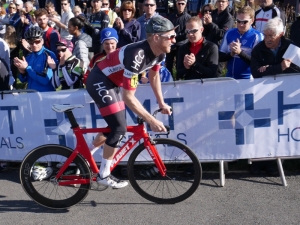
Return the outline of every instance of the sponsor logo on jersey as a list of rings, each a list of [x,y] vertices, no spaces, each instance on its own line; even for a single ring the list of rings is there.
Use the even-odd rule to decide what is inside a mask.
[[[131,88],[136,88],[138,85],[138,74],[133,74],[130,80],[130,84]]]
[[[134,60],[133,63],[135,65],[130,67],[136,70],[140,70],[139,69],[143,60],[145,56],[144,57],[144,52],[143,50],[139,50],[137,55],[134,57]]]

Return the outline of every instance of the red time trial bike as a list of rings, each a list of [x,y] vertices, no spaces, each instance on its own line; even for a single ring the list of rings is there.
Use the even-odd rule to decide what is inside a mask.
[[[64,112],[67,116],[69,120],[77,141],[76,146],[74,150],[68,147],[54,144],[49,144],[40,146],[34,149],[27,154],[22,162],[20,169],[20,178],[21,184],[26,193],[36,202],[41,205],[49,208],[58,209],[68,208],[82,201],[87,195],[90,190],[105,190],[107,187],[100,185],[96,182],[96,177],[99,170],[84,138],[84,134],[101,132],[106,133],[111,130],[108,128],[80,128],[72,112],[73,108],[80,108],[84,105],[53,105],[52,109],[57,112]],[[127,163],[127,168],[128,178],[133,188],[143,197],[150,201],[161,204],[170,204],[177,203],[186,199],[192,195],[197,189],[200,183],[202,172],[200,163],[198,159],[191,149],[182,143],[168,138],[153,138],[148,134],[143,120],[139,117],[137,126],[127,126],[127,131],[133,134],[120,148],[115,155],[112,163],[111,172],[124,157],[127,154],[133,149]],[[155,117],[158,110],[152,115]]]

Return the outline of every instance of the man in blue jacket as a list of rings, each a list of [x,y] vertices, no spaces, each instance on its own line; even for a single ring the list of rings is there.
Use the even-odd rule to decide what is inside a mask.
[[[252,50],[257,44],[263,40],[263,34],[251,26],[254,21],[254,10],[250,6],[246,6],[238,10],[237,15],[237,28],[233,28],[227,31],[222,42],[220,46],[219,53],[219,61],[223,62],[227,61],[227,72],[226,76],[231,77],[237,79],[249,79],[252,77],[250,68],[251,62],[251,54]]]
[[[24,36],[26,40],[29,44],[29,48],[32,52],[25,58],[20,59],[16,57],[14,60],[14,64],[18,69],[20,73],[19,78],[21,82],[27,82],[27,89],[33,89],[40,92],[54,91],[55,90],[51,83],[51,79],[53,75],[53,71],[48,64],[57,64],[57,59],[54,53],[44,47],[44,43],[43,36],[44,31],[39,27],[31,27],[26,31]]]

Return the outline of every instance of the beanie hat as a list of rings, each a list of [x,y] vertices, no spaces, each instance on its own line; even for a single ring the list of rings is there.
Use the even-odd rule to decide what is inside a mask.
[[[117,31],[113,28],[106,28],[101,31],[101,35],[100,40],[101,40],[101,44],[104,44],[102,43],[106,40],[114,39],[118,44],[118,36]]]

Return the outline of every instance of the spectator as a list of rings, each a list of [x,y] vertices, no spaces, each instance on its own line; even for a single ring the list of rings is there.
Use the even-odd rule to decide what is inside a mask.
[[[258,0],[258,2],[261,8],[255,12],[255,21],[253,25],[258,31],[262,32],[264,31],[264,27],[268,21],[268,20],[276,17],[280,17],[282,19],[284,27],[285,27],[286,20],[285,13],[276,6],[273,4],[273,0]]]
[[[146,39],[146,32],[145,27],[149,20],[151,18],[154,16],[160,15],[155,11],[157,6],[156,5],[156,1],[154,0],[144,0],[143,4],[144,14],[137,19],[141,26],[141,33],[140,40],[142,40]]]
[[[31,23],[31,17],[30,15],[34,14],[34,12],[33,5],[31,1],[27,1],[24,5],[24,9],[22,10],[22,14],[20,14],[20,16],[22,24],[22,32],[21,37],[24,38],[24,35],[28,28],[30,27]]]
[[[251,51],[257,44],[263,40],[263,34],[256,30],[251,26],[254,21],[254,10],[249,6],[245,6],[237,11],[237,19],[236,17],[237,24],[237,28],[233,28],[227,31],[221,44],[220,48],[219,57],[221,62],[228,61],[227,66],[227,77],[232,77],[236,79],[249,79],[252,77],[250,68],[251,60]]]
[[[12,83],[13,85],[14,80],[12,76],[10,62],[10,50],[8,45],[1,37],[0,39],[0,50],[1,54],[0,59],[0,91],[6,90],[10,90],[11,88]]]
[[[218,0],[216,4],[217,5],[217,9],[213,10],[211,14],[205,14],[203,17],[204,30],[203,35],[207,40],[211,41],[219,46],[219,45],[228,29],[234,28],[233,27],[234,23],[233,18],[229,12],[228,1],[229,0]]]
[[[137,42],[140,40],[141,30],[141,26],[139,22],[134,18],[135,12],[135,8],[132,3],[131,1],[127,1],[123,2],[120,9],[121,11],[121,18],[117,18],[113,26],[117,31],[118,32],[119,40],[117,47],[119,48],[128,44],[132,43]]]
[[[61,21],[61,16],[57,13],[55,9],[55,5],[51,2],[50,1],[46,4],[45,9],[46,9],[48,13],[50,18],[48,22],[49,26],[57,30],[59,29],[59,27],[55,25],[57,24],[50,19],[53,17],[57,19],[57,20]]]
[[[29,43],[32,53],[25,58],[24,56],[20,59],[16,57],[14,59],[14,65],[18,68],[20,73],[19,78],[22,83],[27,82],[27,88],[36,90],[40,92],[55,91],[51,83],[51,79],[53,75],[53,71],[49,66],[53,61],[57,64],[57,59],[54,53],[45,48],[44,45],[43,33],[44,33],[43,29],[39,27],[32,27],[27,30],[24,36],[27,42]]]
[[[290,38],[294,43],[296,46],[300,47],[300,40],[299,36],[300,32],[300,14],[299,12],[295,21],[294,21],[290,28]]]
[[[264,40],[256,45],[252,52],[251,63],[251,69],[253,77],[256,78],[284,73],[300,73],[300,68],[292,63],[289,59],[283,59],[282,57],[290,44],[294,43],[284,37],[284,26],[282,21],[279,17],[275,17],[267,22],[264,27]]]
[[[4,37],[4,41],[8,44],[10,51],[10,63],[12,74],[15,80],[14,84],[13,82],[13,87],[16,87],[16,82],[18,74],[18,68],[14,65],[13,60],[15,57],[19,57],[19,52],[21,47],[21,43],[18,40],[16,34],[15,28],[12,26],[7,26],[6,32]]]
[[[168,18],[173,24],[176,29],[175,30],[177,36],[176,37],[176,44],[172,45],[170,53],[166,53],[166,67],[171,73],[174,78],[173,72],[174,60],[177,56],[178,49],[184,44],[187,43],[186,32],[185,34],[186,27],[186,23],[191,17],[186,11],[186,5],[187,1],[185,0],[177,0],[176,4],[177,12],[171,14]]]
[[[39,27],[43,29],[44,31],[43,37],[44,41],[44,47],[48,49],[56,54],[56,43],[60,40],[60,36],[58,32],[53,28],[48,25],[49,18],[48,17],[48,13],[45,9],[41,8],[40,8],[36,10],[34,14],[35,16]]]
[[[83,61],[79,59],[74,55],[72,55],[73,45],[71,41],[65,39],[61,39],[56,45],[59,58],[59,64],[57,67],[55,62],[49,63],[49,66],[54,70],[54,74],[52,78],[52,84],[55,89],[56,89],[61,86],[61,90],[74,89],[83,88],[82,79],[84,71],[83,66]]]
[[[197,15],[201,18],[203,18],[203,16],[207,14],[211,15],[212,12],[215,8],[213,4],[205,4],[202,8],[199,14]]]
[[[16,6],[15,3],[11,2],[10,4],[9,2],[8,8],[8,12],[4,18],[2,20],[0,17],[0,23],[8,25],[10,24],[11,17],[12,19],[15,14],[17,9],[16,10]]]
[[[87,20],[82,16],[76,16],[78,17],[71,18],[68,25],[69,33],[74,36],[73,37],[72,41],[74,45],[73,53],[76,57],[84,62],[85,68],[89,65],[89,48],[92,47],[92,37],[87,34],[80,31],[83,29],[86,25],[87,27]]]
[[[216,75],[218,64],[218,49],[217,45],[207,40],[202,36],[203,28],[202,20],[198,16],[194,16],[187,20],[186,25],[186,31],[188,42],[180,47],[179,49],[176,70],[177,68],[177,79],[182,79],[189,80],[194,79],[211,78],[216,77]]]
[[[20,17],[20,13],[23,8],[23,1],[21,0],[16,0],[15,2],[16,8],[16,12],[10,19],[9,24],[15,27],[18,40],[19,39],[21,39],[22,31],[22,25]]]
[[[61,0],[62,14],[61,20],[59,20],[55,17],[53,16],[49,18],[60,28],[60,35],[62,39],[72,40],[72,34],[71,36],[68,30],[68,23],[70,19],[74,17],[74,15],[71,10],[70,5],[70,0]]]
[[[72,11],[74,15],[74,17],[76,17],[80,15],[85,17],[85,16],[82,12],[82,8],[81,10],[80,6],[77,5],[73,7]]]
[[[94,11],[89,20],[89,21],[92,25],[94,28],[94,32],[92,36],[92,47],[94,54],[101,52],[101,47],[100,36],[101,32],[104,28],[108,27],[109,23],[109,18],[107,14],[105,12],[101,11],[102,2],[99,0],[92,0],[93,7]]]
[[[0,23],[0,38],[3,38],[6,31],[6,27],[5,23],[1,22]],[[6,11],[4,7],[2,5],[0,8],[0,21],[4,21],[3,20],[6,16]]]
[[[108,15],[110,23],[109,21],[109,23],[108,27],[113,27],[113,25],[115,21],[115,19],[119,16],[110,8],[110,4],[109,0],[102,0],[102,11],[103,11]]]

